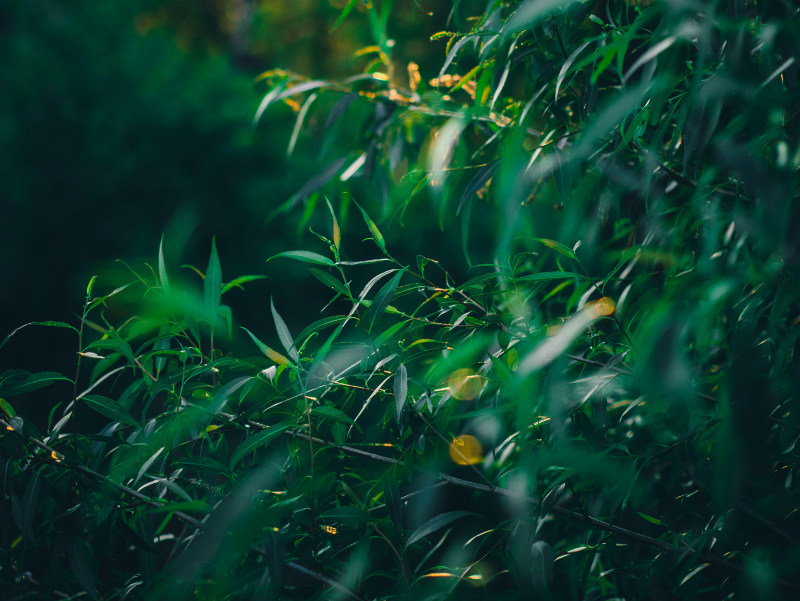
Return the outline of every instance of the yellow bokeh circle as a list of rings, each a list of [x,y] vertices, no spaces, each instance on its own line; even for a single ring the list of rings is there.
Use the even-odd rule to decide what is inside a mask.
[[[617,304],[610,297],[603,297],[598,300],[591,303],[586,307],[597,317],[611,316],[614,312]]]
[[[448,382],[448,388],[451,395],[458,400],[467,401],[475,399],[480,392],[482,385],[482,378],[472,370],[467,368],[454,371],[450,376]]]
[[[469,435],[461,435],[454,438],[450,445],[449,452],[452,461],[459,465],[467,465],[481,463],[483,460],[483,447],[479,440],[473,436]]]

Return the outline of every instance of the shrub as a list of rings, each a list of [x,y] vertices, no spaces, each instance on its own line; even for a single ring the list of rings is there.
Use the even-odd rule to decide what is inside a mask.
[[[320,171],[277,211],[291,217],[299,206],[319,243],[270,257],[303,265],[329,292],[320,319],[293,333],[281,315],[292,303],[292,291],[276,291],[270,307],[280,351],[262,341],[266,333],[240,329],[261,354],[252,358],[228,351],[237,336],[224,294],[258,276],[224,282],[215,244],[199,291],[178,283],[162,252],[155,267],[135,273],[133,285],[95,298],[90,284],[81,324],[44,323],[76,330],[80,351],[71,404],[55,407],[43,432],[19,415],[19,394],[68,377],[53,373],[4,372],[0,386],[4,428],[3,576],[12,599],[32,594],[109,598],[446,598],[626,599],[787,597],[797,590],[798,497],[794,482],[800,426],[792,406],[797,392],[798,253],[791,227],[797,223],[797,11],[781,2],[688,4],[667,2],[527,2],[493,2],[473,20],[454,2],[448,42],[436,84],[414,79],[415,68],[392,63],[388,3],[367,8],[377,47],[363,74],[342,82],[308,80],[283,71],[264,74],[268,87],[257,115],[288,99],[299,114],[294,146],[309,116],[325,126]],[[447,234],[458,227],[462,258],[414,235],[413,226],[429,233],[433,221]],[[145,298],[133,316],[111,321],[103,311],[138,288]],[[412,74],[406,89],[395,76],[399,69]]]

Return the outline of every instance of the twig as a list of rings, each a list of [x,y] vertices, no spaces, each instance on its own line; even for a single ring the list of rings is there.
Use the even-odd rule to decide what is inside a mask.
[[[4,419],[0,417],[0,426],[12,431],[25,438],[38,447],[44,450],[50,455],[53,465],[59,465],[94,478],[124,493],[133,497],[154,508],[163,507],[162,503],[124,485],[116,482],[80,464],[76,465],[66,463],[61,454],[54,449],[33,437],[16,430]],[[366,601],[354,591],[330,578],[321,572],[303,565],[295,561],[288,561],[286,565],[296,571],[309,576],[335,589],[348,597],[357,601]],[[176,511],[172,514],[200,531],[205,530],[205,525],[199,520],[181,511]],[[249,549],[265,557],[267,553],[255,545],[251,545]]]

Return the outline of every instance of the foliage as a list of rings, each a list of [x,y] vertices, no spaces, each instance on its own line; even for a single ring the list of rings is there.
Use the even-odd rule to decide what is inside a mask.
[[[75,331],[79,349],[76,376],[6,370],[0,380],[3,439],[2,579],[7,596],[173,599],[372,598],[539,598],[544,599],[793,598],[798,588],[797,412],[798,278],[798,124],[797,9],[783,2],[617,2],[491,1],[483,13],[467,2],[453,3],[442,66],[424,80],[399,60],[389,33],[391,2],[367,5],[366,16],[376,43],[363,73],[342,81],[308,79],[286,71],[268,71],[256,121],[282,100],[298,117],[289,145],[318,144],[322,168],[273,214],[309,226],[317,241],[269,259],[305,267],[327,292],[321,318],[294,333],[288,315],[298,291],[276,289],[270,305],[274,334],[235,327],[226,294],[259,276],[224,280],[215,242],[200,286],[178,278],[162,248],[155,267],[134,271],[131,284],[97,296],[93,279],[79,324],[39,323]],[[44,429],[24,417],[24,393],[66,380],[73,403],[55,404]],[[463,258],[436,249],[456,229]],[[254,357],[230,352],[240,335],[251,341]]]

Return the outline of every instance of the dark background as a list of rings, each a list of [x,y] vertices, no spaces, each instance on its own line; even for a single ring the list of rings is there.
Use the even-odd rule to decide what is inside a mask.
[[[29,321],[58,320],[77,325],[90,276],[98,275],[97,294],[134,278],[118,258],[138,271],[155,264],[160,237],[165,233],[165,252],[172,274],[199,285],[199,278],[178,265],[191,264],[205,270],[212,236],[216,237],[225,281],[244,274],[266,274],[270,278],[249,284],[247,295],[236,289],[224,297],[234,310],[235,322],[274,338],[268,306],[270,294],[276,294],[286,321],[299,329],[308,323],[308,311],[324,305],[324,290],[295,265],[265,264],[270,255],[291,248],[309,247],[308,232],[267,217],[325,164],[317,140],[304,133],[290,161],[285,155],[295,116],[286,106],[272,106],[256,129],[250,123],[264,91],[253,80],[264,69],[285,68],[315,78],[336,78],[358,72],[365,59],[354,56],[356,50],[372,43],[361,6],[332,32],[344,0],[133,0],[120,3],[101,0],[36,0],[0,2],[0,182],[0,338]],[[73,332],[30,327],[0,348],[0,367],[72,372],[78,345]],[[432,77],[443,56],[425,56],[430,35],[444,27],[450,2],[411,2],[395,8],[389,30],[398,40],[398,61],[417,60],[425,77]],[[416,248],[427,238],[410,217],[404,221],[404,232],[384,232],[398,244]]]

